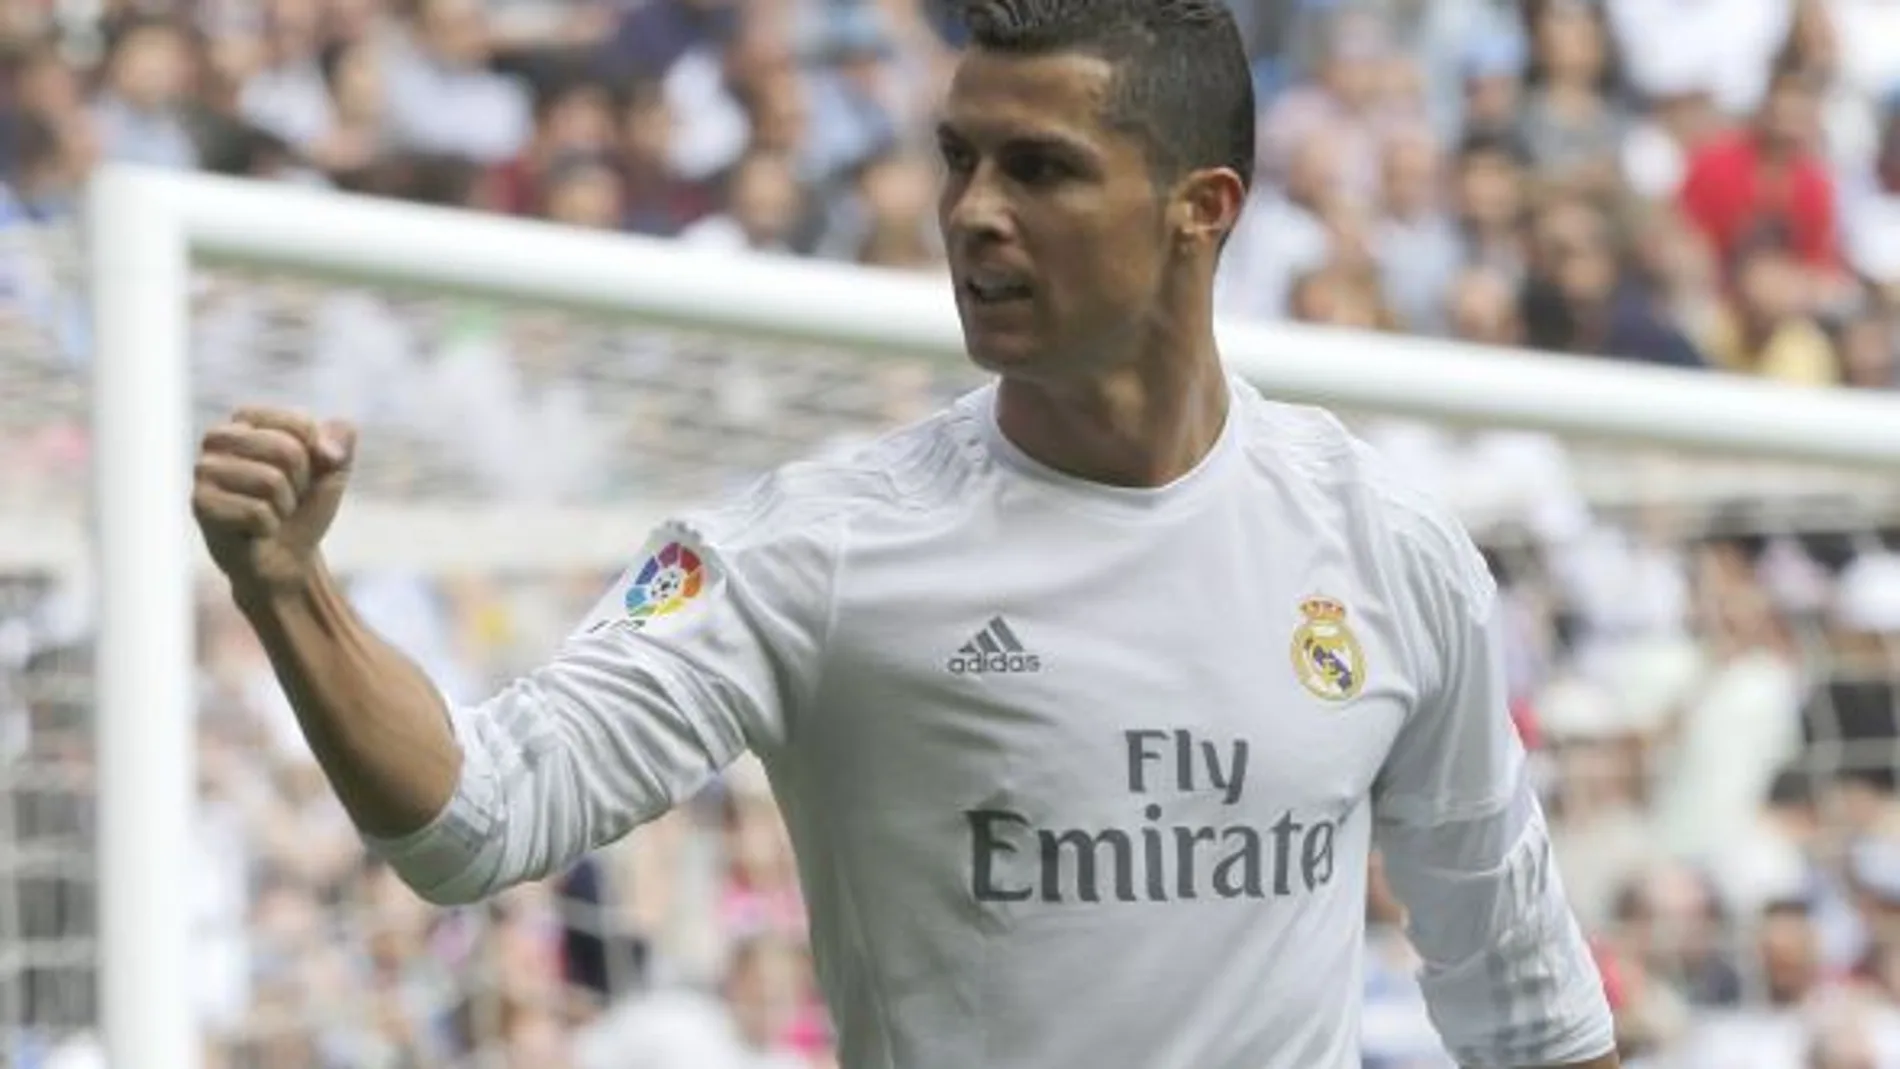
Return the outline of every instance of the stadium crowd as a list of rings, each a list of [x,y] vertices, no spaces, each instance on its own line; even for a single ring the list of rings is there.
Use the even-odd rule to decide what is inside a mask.
[[[1261,86],[1260,178],[1219,280],[1222,312],[1766,377],[1796,387],[1900,387],[1900,2],[1889,0],[1235,0]],[[203,0],[149,4],[0,2],[0,447],[0,499],[23,508],[84,483],[83,411],[47,401],[83,378],[90,347],[75,236],[83,178],[106,159],[320,186],[673,239],[710,256],[744,250],[928,270],[938,263],[929,114],[959,44],[954,20],[933,0]],[[1900,514],[1876,510],[1791,516],[1751,501],[1609,510],[1582,489],[1565,453],[1533,435],[1458,436],[1381,422],[1367,432],[1473,516],[1503,585],[1519,725],[1533,751],[1566,881],[1599,953],[1630,1066],[1646,1069],[1885,1069],[1900,1066],[1900,719]],[[743,764],[696,802],[556,878],[471,910],[427,909],[363,854],[311,763],[254,640],[213,588],[200,619],[200,1000],[217,1068],[810,1069],[831,1060],[784,829],[756,766]],[[655,452],[655,424],[587,407],[591,382],[634,360],[656,379],[702,353],[630,348],[598,328],[434,316],[445,349],[499,339],[517,371],[418,368],[421,309],[356,294],[307,300],[227,277],[206,284],[195,337],[214,406],[270,386],[464,458],[466,472],[419,463],[388,481],[466,479],[491,500],[608,499],[738,435]],[[41,575],[0,582],[0,943],[0,1065],[68,1069],[99,1064],[82,1040],[95,1017],[86,607]],[[532,584],[501,577],[356,576],[358,606],[460,699],[475,699],[546,652],[607,581],[593,572]],[[1375,880],[1366,979],[1367,1067],[1444,1066],[1414,984],[1398,906]],[[880,378],[863,408],[882,422],[918,412],[963,382],[920,372]],[[296,379],[281,359],[276,312],[295,316],[322,365]],[[632,439],[648,466],[602,477]],[[815,425],[809,446],[861,427]]]

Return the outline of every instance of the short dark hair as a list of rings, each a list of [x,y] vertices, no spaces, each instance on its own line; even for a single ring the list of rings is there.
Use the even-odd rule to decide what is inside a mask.
[[[1222,0],[967,0],[963,14],[975,46],[990,51],[1025,54],[1073,51],[1093,54],[1109,62],[1116,70],[1107,120],[1142,137],[1158,175],[1170,179],[1191,170],[1213,167],[1231,168],[1251,188],[1256,147],[1254,88],[1246,51],[1233,17]]]

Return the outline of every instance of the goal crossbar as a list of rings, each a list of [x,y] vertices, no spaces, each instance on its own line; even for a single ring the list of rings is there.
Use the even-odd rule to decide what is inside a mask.
[[[193,264],[209,262],[554,306],[646,322],[944,360],[962,359],[962,336],[944,279],[787,258],[730,256],[692,251],[673,243],[481,214],[220,178],[110,165],[88,186],[88,249],[97,344],[93,379],[95,588],[99,596],[97,754],[99,772],[103,1031],[109,1065],[197,1069],[200,1059],[190,967],[189,853],[195,777],[192,742],[193,573],[200,558],[187,515],[192,430],[188,318]],[[1227,364],[1277,398],[1472,426],[1511,427],[1701,451],[1818,462],[1900,474],[1900,402],[1887,398],[1420,339],[1367,345],[1363,334],[1293,325],[1224,323],[1218,337]]]

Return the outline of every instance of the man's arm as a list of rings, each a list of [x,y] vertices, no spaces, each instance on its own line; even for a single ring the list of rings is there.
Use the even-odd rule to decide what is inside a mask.
[[[370,845],[421,895],[436,902],[470,901],[554,870],[689,797],[749,746],[781,741],[788,712],[809,691],[829,595],[829,545],[819,533],[789,531],[775,523],[779,502],[766,486],[700,518],[712,540],[678,524],[665,527],[555,658],[472,709],[451,709],[417,665],[372,633],[350,607],[316,550],[340,500],[350,452],[347,435],[290,413],[252,410],[208,434],[197,472],[193,504],[210,549],[264,645],[325,774]]]
[[[325,566],[318,561],[304,583],[277,589],[234,585],[234,598],[260,639],[316,759],[356,827],[368,836],[393,839],[421,831],[449,804],[459,781],[464,758],[451,728],[447,703],[420,668],[362,622]]]
[[[346,491],[355,441],[352,429],[276,409],[244,409],[205,435],[194,472],[193,508],[211,555],[230,581],[233,597],[259,637],[315,755],[354,822],[369,835],[399,835],[421,829],[447,804],[460,775],[461,755],[450,730],[444,701],[414,663],[372,633],[354,613],[317,552]]]
[[[1389,880],[1408,913],[1407,931],[1424,962],[1420,980],[1433,1021],[1455,1059],[1471,1069],[1614,1069],[1617,1065],[1613,1022],[1595,962],[1564,894],[1540,805],[1525,773],[1524,751],[1508,715],[1492,584],[1480,558],[1461,534],[1439,529],[1405,565],[1416,610],[1408,619],[1417,636],[1419,699],[1393,747],[1375,790],[1376,835]]]

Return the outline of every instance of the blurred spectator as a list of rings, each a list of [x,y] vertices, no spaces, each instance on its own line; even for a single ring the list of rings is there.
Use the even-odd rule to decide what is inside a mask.
[[[500,162],[520,150],[529,139],[532,123],[529,98],[519,82],[486,69],[491,53],[485,13],[478,0],[417,0],[404,34],[394,38],[388,59],[389,119],[396,144],[415,151],[458,155],[484,164]]]
[[[241,87],[240,108],[244,118],[293,145],[308,149],[330,134],[333,125],[331,89],[319,59],[322,47],[320,18],[321,12],[315,0],[272,0],[264,6],[264,63]],[[365,145],[354,162],[363,162],[375,145]]]
[[[1741,973],[1726,954],[1725,912],[1705,878],[1696,871],[1683,865],[1663,864],[1653,866],[1623,889],[1616,906],[1617,941],[1651,976],[1668,982],[1691,1007],[1727,1007],[1738,1003],[1742,996]]]
[[[1371,249],[1380,263],[1381,282],[1400,323],[1409,330],[1434,334],[1443,332],[1449,284],[1464,259],[1456,227],[1446,209],[1447,177],[1438,143],[1421,130],[1393,136],[1386,145],[1383,164],[1378,230]]]
[[[876,6],[865,4],[826,6],[813,48],[815,62],[811,85],[812,137],[805,142],[801,176],[822,185],[894,146],[900,134],[896,124],[899,108],[893,67],[894,49]]]
[[[1261,172],[1268,179],[1288,175],[1304,142],[1323,132],[1336,143],[1335,188],[1339,194],[1364,203],[1377,196],[1381,139],[1401,124],[1424,122],[1423,101],[1395,98],[1386,75],[1394,54],[1389,27],[1364,11],[1342,7],[1323,33],[1314,79],[1290,90],[1271,104],[1261,126]]]
[[[848,184],[825,206],[824,217],[816,221],[819,231],[814,252],[821,256],[899,266],[926,266],[940,261],[940,237],[936,223],[934,175],[927,163],[914,154],[894,150],[878,154],[858,164]]]
[[[1778,902],[1808,901],[1819,896],[1821,875],[1823,799],[1821,780],[1796,764],[1778,770],[1759,808],[1745,826],[1711,852],[1709,870],[1722,897],[1741,917],[1755,916]],[[1815,910],[1810,905],[1803,910],[1804,918]]]
[[[1519,145],[1508,134],[1480,132],[1469,135],[1459,147],[1455,162],[1453,209],[1463,235],[1466,263],[1492,268],[1520,280],[1525,267],[1522,228],[1528,206],[1527,159]]]
[[[1453,132],[1499,134],[1512,132],[1518,124],[1525,93],[1526,56],[1524,43],[1519,33],[1499,30],[1478,34],[1464,46],[1458,71],[1461,92],[1460,109],[1461,121]]]
[[[1630,282],[1652,296],[1654,310],[1663,323],[1681,335],[1699,354],[1706,354],[1714,334],[1720,330],[1728,312],[1721,275],[1708,238],[1687,222],[1677,205],[1665,201],[1634,212],[1626,230],[1632,235],[1630,255]]]
[[[1808,904],[1802,899],[1784,899],[1769,902],[1760,910],[1757,945],[1761,968],[1761,997],[1771,1008],[1800,1007],[1809,1001],[1823,982],[1824,972],[1818,936]]]
[[[1612,95],[1621,90],[1620,75],[1612,60],[1608,28],[1602,10],[1583,0],[1539,0],[1529,6],[1533,58],[1525,77],[1530,89],[1517,118],[1517,128],[1532,161],[1548,181],[1578,191],[1601,195],[1614,192],[1618,181],[1619,150],[1625,133],[1625,121]]]
[[[550,162],[541,181],[542,191],[539,214],[553,222],[596,229],[615,230],[619,228],[625,198],[621,175],[601,156],[580,152],[559,156]]]
[[[1840,367],[1832,343],[1810,313],[1812,291],[1811,280],[1795,252],[1771,234],[1737,250],[1733,260],[1734,297],[1728,314],[1719,321],[1709,343],[1709,354],[1718,366],[1795,385],[1834,385],[1840,381]]]
[[[1483,269],[1471,269],[1454,278],[1447,301],[1450,332],[1456,339],[1497,346],[1518,346],[1524,344],[1523,327],[1518,314],[1515,290],[1508,279],[1496,272]]]
[[[0,157],[4,157],[18,194],[20,185],[32,186],[39,192],[29,200],[37,201],[70,199],[56,194],[57,189],[76,190],[80,181],[98,159],[101,149],[98,132],[78,77],[54,38],[39,38],[23,48],[10,72],[12,107],[0,112]],[[17,178],[29,169],[45,182]]]
[[[178,169],[194,169],[200,158],[184,118],[190,63],[187,41],[178,25],[162,17],[138,17],[117,26],[112,34],[104,64],[104,87],[94,103],[94,114],[105,159]]]
[[[1785,45],[1775,61],[1777,69],[1804,71],[1816,84],[1819,110],[1815,151],[1828,161],[1838,180],[1863,173],[1870,167],[1878,136],[1873,97],[1866,95],[1843,75],[1843,51],[1839,30],[1828,0],[1795,0],[1793,23]]]
[[[317,139],[301,147],[312,163],[327,173],[343,188],[361,188],[362,178],[376,163],[378,156],[390,148],[387,126],[386,82],[378,53],[370,44],[341,42],[327,45],[317,57],[326,95],[327,125]]]
[[[1646,807],[1644,769],[1634,758],[1640,753],[1638,731],[1610,691],[1568,672],[1539,689],[1531,703],[1541,741],[1554,762],[1553,786],[1545,801],[1553,817],[1552,842],[1577,913],[1588,930],[1600,930],[1619,909],[1626,913],[1630,903],[1615,904],[1631,879],[1663,856],[1656,847]]]
[[[679,236],[688,245],[713,251],[790,252],[805,207],[792,162],[778,153],[756,152],[739,161],[725,179],[725,209],[689,225]]]
[[[1696,549],[1691,562],[1697,633],[1702,637],[1699,679],[1678,714],[1675,756],[1663,766],[1656,806],[1657,831],[1677,855],[1705,863],[1727,844],[1748,831],[1779,770],[1800,755],[1800,671],[1789,623],[1763,584],[1756,562],[1736,542],[1712,541]]]
[[[17,119],[9,132],[9,170],[4,189],[4,222],[10,224],[22,222],[39,223],[55,221],[72,213],[84,174],[75,169],[55,128],[45,118],[29,114]]]
[[[1815,151],[1818,137],[1818,88],[1813,74],[1799,69],[1782,69],[1772,78],[1762,107],[1749,127],[1704,146],[1690,157],[1681,195],[1686,215],[1712,240],[1717,255],[1738,275],[1737,262],[1742,253],[1769,233],[1780,232],[1799,263],[1816,270],[1832,270],[1838,263],[1836,196],[1832,177]]]
[[[1836,344],[1841,360],[1842,382],[1848,386],[1868,389],[1889,390],[1900,389],[1900,332],[1896,332],[1895,313],[1881,306],[1871,306],[1860,309],[1839,326]]]
[[[555,75],[543,80],[534,97],[534,132],[519,154],[493,168],[486,177],[483,205],[510,214],[546,214],[545,206],[551,204],[552,172],[557,161],[590,158],[605,166],[604,157],[613,146],[616,103],[605,85],[591,79]],[[614,181],[614,205],[605,225],[618,227],[621,193],[617,176]]]
[[[1345,140],[1329,127],[1299,141],[1284,164],[1284,184],[1259,182],[1251,195],[1219,269],[1216,292],[1216,309],[1225,314],[1248,318],[1276,318],[1286,313],[1295,278],[1326,263],[1332,252],[1322,217],[1338,193]]]
[[[677,125],[672,108],[659,81],[637,81],[630,86],[622,102],[617,137],[620,168],[624,185],[623,225],[633,232],[657,236],[674,237],[689,224],[713,211],[712,195],[702,185],[683,178],[674,170],[672,148]]]
[[[1703,360],[1686,338],[1660,314],[1660,309],[1625,274],[1607,218],[1587,200],[1566,198],[1553,201],[1538,213],[1532,227],[1530,273],[1524,287],[1524,314],[1528,342],[1535,347],[1582,354],[1597,354],[1680,368],[1700,367]]]

